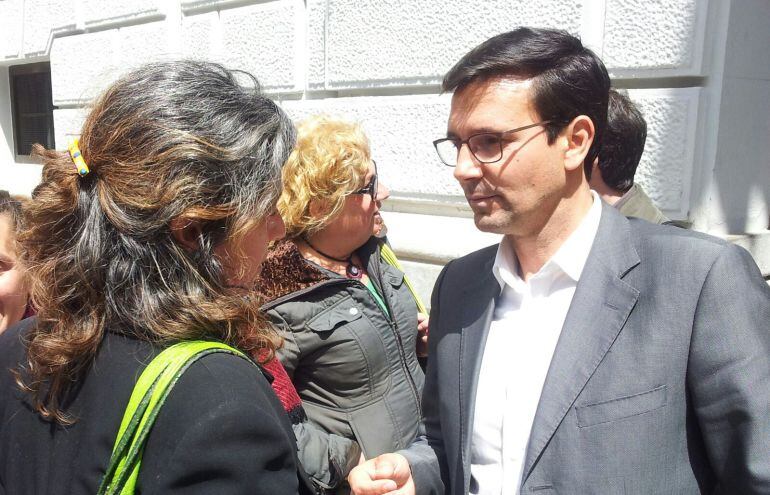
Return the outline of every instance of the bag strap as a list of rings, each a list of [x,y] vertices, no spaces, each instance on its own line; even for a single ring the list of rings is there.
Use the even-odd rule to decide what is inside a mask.
[[[387,263],[403,272],[404,272],[394,252],[387,242],[382,242],[380,246],[381,258]],[[411,293],[414,299],[419,312],[427,314],[427,309],[408,278],[404,273],[404,281]]]
[[[99,488],[98,495],[130,495],[134,493],[144,446],[147,436],[166,398],[178,380],[190,365],[205,355],[221,352],[232,354],[251,361],[243,352],[220,342],[200,341],[184,341],[166,348],[153,359],[141,374],[134,388],[120,426],[108,468]]]

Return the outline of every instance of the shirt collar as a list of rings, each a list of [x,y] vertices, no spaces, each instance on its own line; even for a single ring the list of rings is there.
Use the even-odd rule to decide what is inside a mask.
[[[505,235],[499,244],[492,271],[502,290],[507,285],[519,291],[524,283],[518,274],[518,264],[513,247],[510,244],[508,239]]]
[[[634,195],[637,185],[633,184],[630,189],[623,194],[612,206],[618,210],[620,210],[624,204],[628,202],[630,198]]]
[[[586,262],[596,235],[601,217],[602,203],[597,193],[591,190],[593,202],[589,210],[578,226],[554,254],[535,275],[535,277],[549,273],[553,273],[555,270],[563,272],[575,282],[579,280]],[[516,290],[526,283],[518,274],[518,263],[514,251],[507,238],[504,236],[498,248],[493,267],[493,273],[502,289],[507,285]]]
[[[601,215],[602,204],[598,194],[592,190],[593,204],[586,215],[577,228],[562,245],[557,251],[548,263],[554,263],[558,266],[571,278],[577,282],[581,275],[595,238],[598,228]]]

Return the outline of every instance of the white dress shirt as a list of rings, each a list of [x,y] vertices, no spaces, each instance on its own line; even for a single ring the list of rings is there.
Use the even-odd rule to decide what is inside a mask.
[[[498,299],[483,354],[476,397],[471,447],[471,482],[470,493],[481,495],[518,494],[531,429],[548,368],[579,279],[596,235],[601,214],[601,202],[597,194],[592,191],[593,203],[589,211],[576,229],[543,267],[526,282],[518,274],[518,263],[513,249],[505,237],[500,244],[493,267],[493,272],[503,291]]]

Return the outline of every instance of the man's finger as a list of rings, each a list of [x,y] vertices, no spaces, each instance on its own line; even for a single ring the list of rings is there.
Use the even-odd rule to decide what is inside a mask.
[[[348,480],[352,490],[353,495],[383,495],[396,490],[397,486],[395,482],[389,479],[377,480],[371,479],[366,472],[362,470],[356,474],[355,469],[350,475]]]
[[[367,490],[363,492],[355,492],[356,495],[383,495],[391,493],[398,488],[394,481],[388,479],[386,480],[372,480],[367,488]]]
[[[386,495],[415,495],[416,492],[413,480],[412,481],[411,476],[409,476],[404,484],[396,490],[387,493]]]
[[[375,467],[373,479],[380,480],[393,479],[394,474],[396,473],[397,465],[392,460],[387,458],[386,459],[376,458],[375,461]]]
[[[411,487],[406,487],[393,491],[389,492],[385,495],[414,495],[414,489]]]

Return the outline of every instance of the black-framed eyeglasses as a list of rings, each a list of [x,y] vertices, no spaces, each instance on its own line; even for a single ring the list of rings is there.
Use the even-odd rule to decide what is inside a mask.
[[[360,189],[353,192],[353,194],[369,194],[374,202],[376,199],[378,187],[378,181],[377,166],[376,161],[372,160],[373,165],[374,163],[375,172],[370,180],[367,185]]]
[[[470,152],[480,163],[493,163],[498,161],[502,158],[503,142],[506,141],[505,135],[517,132],[531,128],[550,124],[554,121],[549,120],[536,123],[501,132],[483,132],[474,134],[470,136],[465,140],[450,137],[439,139],[432,142],[441,160],[445,165],[453,167],[457,165],[457,159],[461,148],[463,144],[467,144]]]

